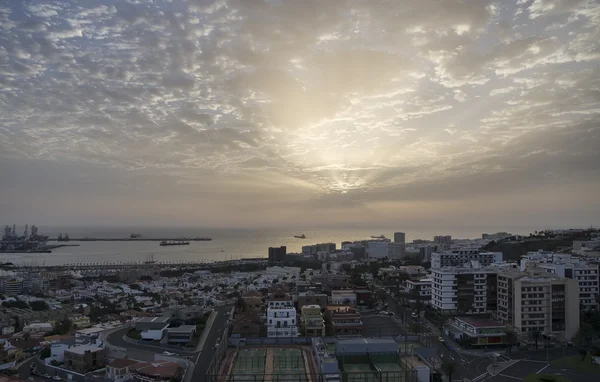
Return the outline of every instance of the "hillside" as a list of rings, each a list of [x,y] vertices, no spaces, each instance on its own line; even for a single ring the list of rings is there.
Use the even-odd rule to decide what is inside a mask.
[[[561,237],[557,238],[532,238],[534,239],[526,238],[522,241],[512,242],[491,242],[483,248],[487,251],[498,252],[503,252],[505,262],[506,261],[511,260],[520,260],[521,256],[530,251],[544,250],[547,251],[557,251],[562,248],[571,247],[573,243],[573,237]]]

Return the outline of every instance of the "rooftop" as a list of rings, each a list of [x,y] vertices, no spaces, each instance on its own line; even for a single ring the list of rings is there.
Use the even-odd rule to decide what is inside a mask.
[[[86,354],[84,353],[88,351],[91,352],[97,352],[105,349],[97,344],[88,344],[86,345],[77,346],[70,348],[66,349],[65,352],[68,352],[81,355]]]
[[[150,323],[154,322],[161,323],[168,323],[169,319],[169,317],[143,317],[138,320],[135,322],[144,323]]]
[[[181,326],[173,328],[169,328],[168,331],[170,333],[190,333],[196,330],[196,326],[192,325],[181,325]]]
[[[456,320],[459,320],[471,325],[476,328],[497,327],[505,327],[506,325],[498,321],[479,319],[478,319],[471,317],[455,317]]]

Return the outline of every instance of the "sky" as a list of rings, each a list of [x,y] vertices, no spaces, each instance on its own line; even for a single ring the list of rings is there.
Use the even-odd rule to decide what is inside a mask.
[[[585,227],[600,222],[600,1],[582,0],[430,0],[408,1],[360,0],[169,0],[128,0],[24,1],[0,1],[0,216],[3,224],[64,224],[188,225],[214,227],[466,226],[531,227]]]

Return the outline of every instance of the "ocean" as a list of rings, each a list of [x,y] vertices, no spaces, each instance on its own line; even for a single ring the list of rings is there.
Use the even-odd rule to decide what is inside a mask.
[[[433,239],[433,235],[451,235],[455,238],[480,238],[482,232],[493,232],[480,228],[447,230],[401,229],[368,229],[362,228],[301,230],[296,231],[289,229],[217,229],[125,227],[49,227],[39,226],[39,233],[55,238],[60,233],[68,233],[70,237],[123,238],[129,237],[132,232],[149,238],[203,237],[211,237],[213,241],[193,242],[185,246],[171,246],[161,247],[158,242],[69,242],[79,247],[65,247],[52,250],[52,253],[22,254],[0,254],[0,261],[21,264],[56,265],[74,263],[146,261],[151,255],[155,261],[218,261],[242,258],[267,257],[268,247],[286,245],[288,253],[300,252],[303,245],[332,242],[337,244],[339,248],[342,241],[362,240],[382,234],[389,238],[393,238],[393,232],[402,231],[406,233],[406,241],[410,242],[414,239]],[[306,239],[298,239],[293,236],[305,234]],[[18,227],[18,232],[22,232],[24,227]]]

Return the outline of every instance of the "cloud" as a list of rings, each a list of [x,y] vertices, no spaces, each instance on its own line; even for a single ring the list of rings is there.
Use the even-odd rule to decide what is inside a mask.
[[[123,174],[147,172],[156,177],[175,177],[175,189],[187,190],[194,185],[212,183],[228,187],[219,177],[242,177],[248,186],[236,183],[248,202],[262,205],[264,197],[283,203],[287,192],[298,206],[343,209],[355,205],[367,211],[379,199],[391,202],[419,197],[443,198],[430,188],[441,189],[468,178],[471,185],[498,177],[510,188],[552,171],[555,183],[598,177],[593,166],[597,149],[587,143],[597,140],[599,116],[600,5],[593,1],[557,0],[478,2],[422,0],[418,2],[337,0],[279,1],[244,0],[127,2],[82,0],[72,1],[9,2],[0,7],[0,160],[39,163],[84,163]],[[219,187],[209,189],[213,196],[227,198]],[[283,188],[277,179],[284,179],[294,191]],[[486,187],[473,187],[469,192],[488,192]],[[569,150],[561,149],[559,142],[569,142]]]

